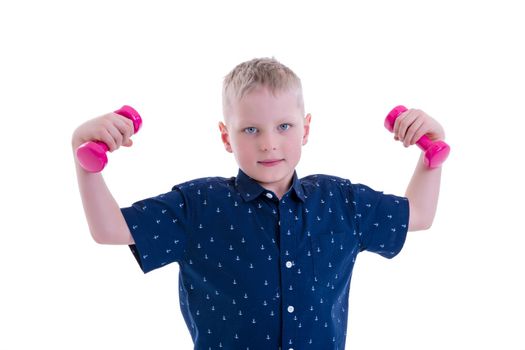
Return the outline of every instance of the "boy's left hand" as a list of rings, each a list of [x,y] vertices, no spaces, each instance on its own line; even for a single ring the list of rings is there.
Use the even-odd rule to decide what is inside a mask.
[[[414,144],[425,134],[432,140],[444,140],[445,136],[443,127],[434,119],[421,110],[417,109],[409,109],[401,114],[395,121],[394,128],[394,139],[403,142],[404,146],[407,147]]]

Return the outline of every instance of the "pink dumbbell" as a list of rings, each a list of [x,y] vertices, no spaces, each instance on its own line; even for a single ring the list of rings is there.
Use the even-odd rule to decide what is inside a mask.
[[[416,143],[419,147],[421,149],[425,152],[425,156],[424,160],[426,165],[430,168],[435,168],[441,166],[443,162],[447,159],[450,151],[450,146],[443,141],[439,140],[435,141],[431,141],[426,135],[423,135]],[[393,132],[394,126],[395,121],[399,115],[408,110],[405,106],[399,105],[392,109],[385,119],[384,126],[391,132]]]
[[[88,141],[77,148],[76,152],[77,158],[82,168],[89,172],[100,172],[107,164],[108,160],[106,152],[110,149],[104,142],[98,141]],[[142,120],[138,112],[130,106],[125,105],[114,112],[132,120],[134,128],[134,133],[138,132],[142,124]]]

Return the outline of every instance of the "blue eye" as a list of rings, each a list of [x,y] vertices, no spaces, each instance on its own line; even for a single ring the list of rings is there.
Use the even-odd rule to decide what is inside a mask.
[[[282,131],[285,131],[289,129],[290,127],[291,129],[291,125],[287,123],[284,123],[279,125],[279,129]]]
[[[258,132],[257,128],[253,127],[247,127],[249,128],[245,128],[243,131],[248,134],[254,134]]]

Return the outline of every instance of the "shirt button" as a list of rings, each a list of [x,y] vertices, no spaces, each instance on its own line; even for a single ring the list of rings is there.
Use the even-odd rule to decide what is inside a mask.
[[[292,263],[291,261],[287,261],[285,265],[286,265],[287,268],[291,268],[293,264]]]
[[[294,307],[292,306],[288,306],[287,310],[289,313],[293,313],[294,311]]]
[[[274,196],[270,193],[266,193],[266,197],[270,199],[274,198],[272,197]]]

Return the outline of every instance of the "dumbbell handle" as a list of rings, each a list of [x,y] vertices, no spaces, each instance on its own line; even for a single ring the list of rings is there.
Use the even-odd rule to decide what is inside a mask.
[[[110,149],[103,141],[88,141],[78,147],[76,153],[79,163],[87,172],[99,172],[103,170],[108,161],[106,152]],[[142,120],[138,112],[128,105],[125,105],[114,112],[131,120],[132,120],[134,128],[134,133],[138,132],[142,125]]]
[[[424,160],[426,165],[431,168],[435,168],[441,166],[442,164],[447,158],[450,152],[450,148],[448,144],[441,140],[435,141],[430,140],[427,135],[424,135],[416,142],[417,146],[425,152],[425,156]],[[391,132],[394,132],[394,127],[395,121],[399,116],[399,115],[408,110],[405,106],[399,105],[392,109],[389,113],[385,119],[384,124],[387,129]]]

